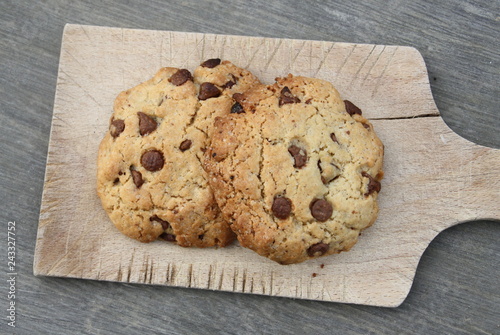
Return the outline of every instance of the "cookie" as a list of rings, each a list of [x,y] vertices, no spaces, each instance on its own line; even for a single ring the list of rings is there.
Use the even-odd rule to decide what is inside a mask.
[[[187,247],[225,246],[234,240],[234,234],[222,216],[207,181],[207,176],[201,165],[204,150],[208,144],[214,117],[228,113],[234,103],[233,94],[242,92],[260,82],[250,73],[227,61],[212,59],[202,63],[193,73],[186,69],[162,68],[149,80],[119,94],[115,101],[109,128],[99,147],[97,170],[97,192],[110,219],[123,234],[142,242],[150,242],[159,238]]]
[[[289,75],[270,86],[260,85],[243,94],[234,95],[237,101],[232,109],[239,112],[216,118],[212,140],[204,158],[204,167],[209,174],[212,187],[218,204],[242,246],[252,249],[261,255],[283,264],[299,263],[306,260],[349,250],[356,242],[361,231],[373,224],[378,214],[377,195],[381,188],[383,156],[383,146],[369,121],[362,116],[362,111],[351,102],[343,100],[331,83],[322,80]]]

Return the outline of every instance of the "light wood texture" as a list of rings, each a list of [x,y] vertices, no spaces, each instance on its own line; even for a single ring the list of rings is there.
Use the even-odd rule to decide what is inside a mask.
[[[409,47],[351,44],[314,41],[123,29],[68,25],[64,31],[49,151],[34,263],[34,274],[43,275],[177,286],[383,306],[398,306],[409,292],[420,257],[427,246],[439,232],[457,223],[478,219],[500,219],[498,200],[500,196],[500,151],[468,142],[451,131],[440,118],[431,95],[425,64],[417,50]],[[96,156],[99,142],[106,129],[115,96],[121,91],[149,78],[163,65],[194,69],[203,59],[221,57],[247,68],[267,83],[275,77],[289,73],[317,77],[331,81],[345,98],[356,102],[372,122],[386,148],[385,177],[380,198],[380,215],[375,225],[366,231],[352,251],[295,265],[281,266],[236,245],[221,249],[186,249],[161,242],[142,244],[122,236],[108,220],[95,193]]]

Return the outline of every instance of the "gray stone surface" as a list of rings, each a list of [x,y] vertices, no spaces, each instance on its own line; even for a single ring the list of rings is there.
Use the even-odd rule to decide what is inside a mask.
[[[400,307],[392,309],[197,290],[68,279],[35,277],[31,273],[52,113],[62,32],[65,23],[74,23],[121,27],[366,43],[414,46],[421,52],[428,66],[431,86],[438,107],[447,124],[460,135],[479,144],[500,148],[500,5],[498,1],[471,0],[461,1],[440,0],[431,2],[420,0],[408,2],[398,0],[353,2],[309,1],[123,1],[4,1],[0,2],[0,205],[2,276],[0,283],[1,334],[306,334],[500,334],[500,224],[492,221],[481,221],[455,226],[440,234],[423,255],[412,289],[407,299]],[[9,221],[16,221],[16,328],[8,327],[7,226]]]

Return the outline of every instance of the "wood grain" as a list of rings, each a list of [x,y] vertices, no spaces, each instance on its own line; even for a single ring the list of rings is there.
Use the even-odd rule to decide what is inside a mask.
[[[499,172],[500,155],[498,150],[477,146],[456,135],[442,121],[432,98],[424,61],[416,49],[408,47],[371,45],[140,30],[67,25],[64,32],[46,173],[34,264],[34,274],[187,287],[384,306],[397,306],[404,300],[411,286],[418,261],[430,241],[442,230],[460,222],[482,218],[500,219],[500,210],[496,201],[500,195]],[[95,193],[95,162],[98,144],[106,129],[114,98],[121,91],[149,78],[163,65],[194,69],[203,59],[221,57],[247,68],[266,82],[286,73],[317,77],[331,81],[345,98],[356,102],[371,121],[386,147],[385,177],[380,198],[381,212],[376,224],[365,232],[351,252],[290,266],[280,266],[236,245],[223,249],[197,250],[185,249],[159,242],[144,245],[120,235],[108,220]]]

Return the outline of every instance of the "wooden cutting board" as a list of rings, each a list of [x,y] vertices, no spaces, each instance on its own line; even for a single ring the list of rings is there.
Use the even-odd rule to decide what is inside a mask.
[[[34,263],[34,274],[41,275],[175,286],[382,306],[399,306],[410,290],[420,256],[438,233],[455,224],[476,219],[500,219],[500,150],[478,146],[461,138],[448,128],[441,118],[433,100],[423,59],[417,50],[410,47],[338,43],[319,41],[279,39],[67,25],[64,30],[45,180]],[[124,236],[116,230],[101,207],[96,192],[96,159],[99,142],[106,131],[114,100],[119,92],[150,78],[160,67],[171,66],[193,70],[203,60],[216,57],[226,59],[251,71],[267,84],[275,78],[289,73],[321,78],[332,82],[345,98],[359,105],[385,145],[385,174],[380,195],[380,215],[375,224],[365,231],[351,251],[294,265],[279,265],[236,244],[222,249],[188,249],[160,241],[149,244],[142,244]]]

